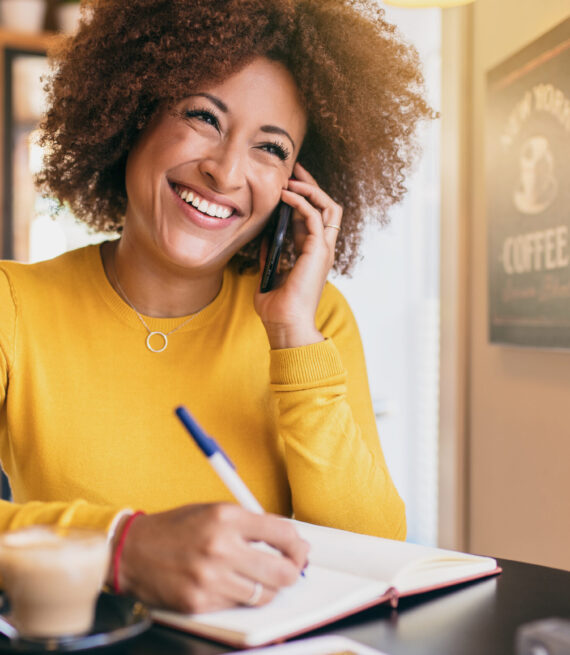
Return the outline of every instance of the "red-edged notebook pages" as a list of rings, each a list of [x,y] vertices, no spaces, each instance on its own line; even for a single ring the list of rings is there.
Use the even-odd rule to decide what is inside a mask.
[[[310,543],[309,566],[295,585],[281,591],[270,604],[257,608],[242,607],[201,614],[183,614],[160,610],[152,611],[156,622],[237,647],[253,647],[274,643],[314,629],[377,604],[388,603],[396,604],[398,598],[421,593],[500,573],[500,569],[493,558],[474,555],[380,538],[293,521],[300,535]]]

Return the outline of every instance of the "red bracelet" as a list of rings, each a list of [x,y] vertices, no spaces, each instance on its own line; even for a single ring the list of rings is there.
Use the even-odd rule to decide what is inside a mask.
[[[121,555],[123,550],[127,534],[135,518],[136,518],[140,515],[144,515],[146,513],[142,511],[137,511],[130,515],[126,521],[120,536],[119,541],[115,549],[113,556],[113,583],[114,591],[117,595],[121,593],[119,582],[119,568]]]

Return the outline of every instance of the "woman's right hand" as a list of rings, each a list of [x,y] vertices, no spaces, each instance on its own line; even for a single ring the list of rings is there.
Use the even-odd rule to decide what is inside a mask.
[[[126,536],[119,566],[119,583],[122,592],[135,596],[151,606],[172,609],[183,612],[207,612],[246,603],[252,596],[258,582],[262,585],[262,594],[256,604],[261,605],[270,601],[281,587],[294,584],[307,562],[308,544],[298,536],[293,526],[277,516],[253,514],[237,505],[220,503],[216,504],[190,505],[160,513],[139,516],[134,519]],[[281,553],[268,552],[255,546],[255,542],[265,542]]]

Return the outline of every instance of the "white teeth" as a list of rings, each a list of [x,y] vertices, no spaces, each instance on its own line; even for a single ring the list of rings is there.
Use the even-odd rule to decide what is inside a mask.
[[[214,203],[209,203],[207,200],[203,199],[196,195],[191,190],[176,188],[177,192],[180,198],[192,205],[200,211],[210,216],[224,219],[229,217],[234,211],[230,208],[221,206]]]

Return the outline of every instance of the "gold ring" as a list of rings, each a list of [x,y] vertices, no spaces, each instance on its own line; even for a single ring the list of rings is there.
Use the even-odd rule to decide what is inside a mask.
[[[331,228],[336,230],[340,232],[341,229],[340,226],[338,226],[331,224],[325,224],[324,227],[324,229]]]
[[[251,595],[244,603],[247,606],[251,607],[256,606],[260,599],[262,595],[263,591],[263,587],[261,583],[255,581],[253,591]]]

